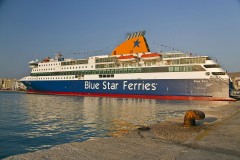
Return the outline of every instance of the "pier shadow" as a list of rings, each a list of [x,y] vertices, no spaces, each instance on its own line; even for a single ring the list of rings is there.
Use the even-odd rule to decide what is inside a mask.
[[[196,121],[196,125],[201,125],[205,123],[208,123],[209,124],[214,122],[218,119],[215,117],[206,117],[206,118],[202,120]]]

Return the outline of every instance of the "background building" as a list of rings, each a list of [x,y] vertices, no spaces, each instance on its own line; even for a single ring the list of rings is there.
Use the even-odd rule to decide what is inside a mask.
[[[4,79],[0,78],[0,89],[2,89],[3,80]]]
[[[21,82],[17,81],[17,79],[4,78],[0,78],[0,90],[10,90],[15,91],[26,90],[26,88]]]
[[[234,89],[236,90],[240,90],[240,72],[234,72],[232,73],[228,73],[229,77],[230,76],[233,83]]]

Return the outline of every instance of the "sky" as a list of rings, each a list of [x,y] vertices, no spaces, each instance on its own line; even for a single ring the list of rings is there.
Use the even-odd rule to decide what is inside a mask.
[[[207,55],[217,60],[223,68],[229,72],[240,72],[240,0],[136,0],[0,0],[0,78],[15,78],[19,79],[30,74],[30,70],[28,66],[29,61],[38,59],[40,60],[48,56],[53,57],[56,52],[62,52],[65,58],[88,58],[86,57],[102,54],[109,54],[120,43],[125,40],[127,33],[136,32],[142,30],[146,31],[145,36],[147,40],[151,51],[170,51],[174,48],[186,52],[198,55]]]

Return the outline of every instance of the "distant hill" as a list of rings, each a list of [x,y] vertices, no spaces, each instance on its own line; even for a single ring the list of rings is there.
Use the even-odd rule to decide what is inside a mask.
[[[231,72],[233,73],[228,73],[228,74],[231,78],[236,77],[240,77],[240,72]]]

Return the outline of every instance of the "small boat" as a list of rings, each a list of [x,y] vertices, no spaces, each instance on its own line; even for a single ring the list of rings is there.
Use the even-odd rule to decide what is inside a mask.
[[[161,54],[155,53],[152,53],[148,54],[142,54],[141,57],[142,60],[160,60],[161,58]]]
[[[122,56],[124,55],[121,56],[118,58],[120,62],[127,61],[136,61],[137,60],[137,56],[131,55]]]

